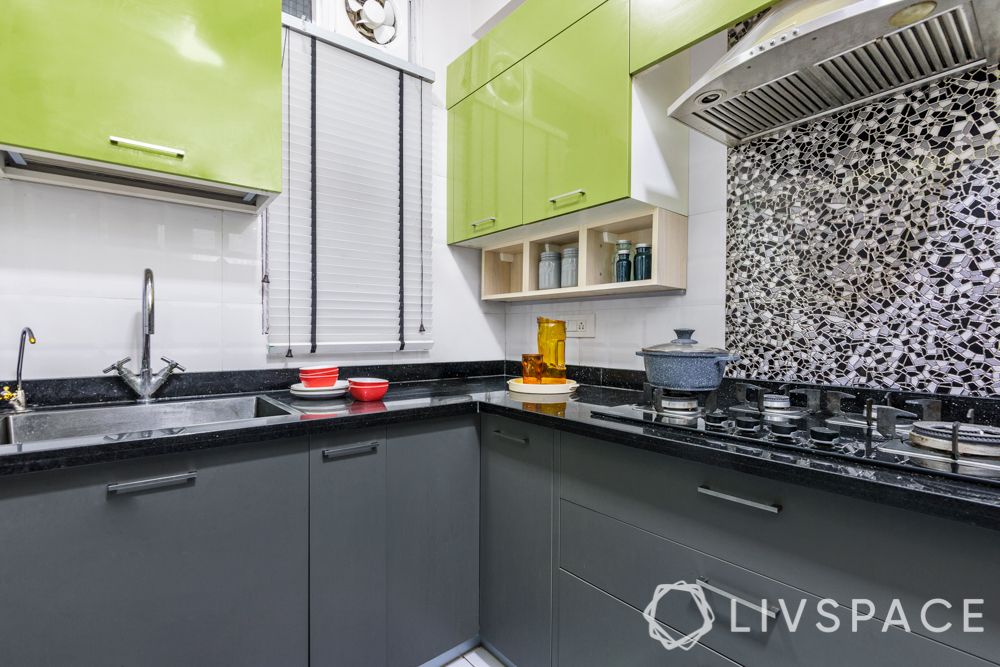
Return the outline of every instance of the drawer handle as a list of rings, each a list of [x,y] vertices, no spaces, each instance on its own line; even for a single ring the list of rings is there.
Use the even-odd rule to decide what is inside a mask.
[[[164,155],[181,159],[185,158],[185,151],[182,149],[159,145],[111,135],[109,138],[110,143],[116,146],[127,147],[152,153]]]
[[[583,196],[586,194],[584,189],[578,189],[551,197],[548,201],[553,204],[554,204],[564,199],[576,196]]]
[[[779,614],[779,609],[752,603],[745,599],[715,586],[711,585],[707,579],[699,578],[696,581],[702,588],[750,609],[759,615],[765,616],[772,621],[776,620]]]
[[[513,442],[520,444],[526,445],[530,442],[528,437],[521,437],[508,434],[500,430],[494,430],[493,432],[497,437]]]
[[[488,217],[471,223],[470,225],[473,230],[478,230],[480,226],[485,226],[483,227],[491,226],[497,221],[496,217]]]
[[[323,458],[329,460],[340,459],[355,456],[370,454],[376,452],[380,443],[376,441],[366,444],[337,448],[325,449],[322,453]]]
[[[184,486],[194,481],[197,477],[197,471],[189,471],[189,472],[146,479],[126,482],[112,483],[107,485],[107,495],[121,495],[160,488],[179,486]]]
[[[723,500],[735,503],[770,513],[777,514],[781,512],[783,506],[776,504],[766,504],[714,490],[706,486],[698,486],[698,493]]]

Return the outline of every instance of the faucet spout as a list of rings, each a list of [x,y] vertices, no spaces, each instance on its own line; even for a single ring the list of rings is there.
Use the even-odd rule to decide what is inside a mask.
[[[155,313],[154,280],[152,269],[146,268],[144,274],[144,279],[142,295],[142,355],[140,372],[147,381],[151,373],[150,347],[151,343],[150,338],[155,332]]]
[[[25,353],[26,343],[35,344],[36,339],[32,330],[30,327],[24,327],[20,333],[19,351],[16,372],[16,389],[12,393],[6,385],[0,393],[0,399],[8,401],[12,404],[14,410],[20,412],[26,410],[27,406],[26,396],[22,384],[23,363]]]
[[[138,395],[140,402],[149,402],[153,396],[174,372],[185,370],[183,366],[167,358],[162,358],[168,365],[154,374],[151,364],[151,337],[155,330],[155,307],[153,270],[146,268],[144,274],[141,309],[142,331],[142,357],[140,361],[138,373],[134,373],[123,365],[131,360],[128,357],[104,369],[105,374],[113,371]]]

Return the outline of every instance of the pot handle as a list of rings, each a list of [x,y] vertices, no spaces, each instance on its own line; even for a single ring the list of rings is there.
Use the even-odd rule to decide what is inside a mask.
[[[716,365],[721,369],[723,369],[727,363],[740,361],[741,357],[738,355],[733,354],[716,359]]]

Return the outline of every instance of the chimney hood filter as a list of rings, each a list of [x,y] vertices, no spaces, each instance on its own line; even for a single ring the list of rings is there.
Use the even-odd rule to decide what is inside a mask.
[[[1000,0],[941,0],[934,2],[879,0],[788,0],[779,4],[669,109],[669,116],[728,145],[733,146],[817,118],[997,60],[1000,53]]]

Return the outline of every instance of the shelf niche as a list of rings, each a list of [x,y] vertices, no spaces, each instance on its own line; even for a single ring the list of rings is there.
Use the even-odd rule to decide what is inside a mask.
[[[647,212],[610,220],[585,224],[573,229],[562,229],[536,233],[516,242],[508,240],[504,245],[484,248],[482,255],[482,299],[489,301],[535,301],[637,293],[678,292],[686,290],[687,258],[687,217],[662,209],[652,209]],[[561,248],[574,245],[579,248],[577,286],[538,290],[538,267],[540,255],[546,244]],[[652,274],[649,280],[614,282],[613,267],[616,242],[620,239],[629,239],[634,249],[636,243],[651,244],[653,259]]]

